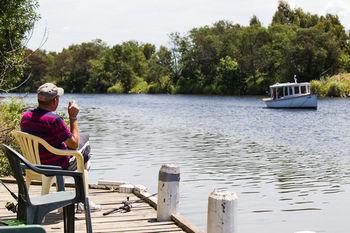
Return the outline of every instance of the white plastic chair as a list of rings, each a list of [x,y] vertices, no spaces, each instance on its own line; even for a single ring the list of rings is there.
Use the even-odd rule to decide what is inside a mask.
[[[64,150],[55,148],[41,138],[24,132],[18,131],[13,131],[12,134],[20,146],[23,155],[30,163],[35,164],[41,164],[40,160],[39,151],[39,145],[42,145],[46,149],[53,154],[60,156],[75,156],[77,163],[77,170],[83,174],[85,193],[88,194],[88,172],[85,168],[83,155],[79,151],[73,150]],[[28,171],[26,174],[26,186],[28,191],[32,180],[37,180],[42,182],[42,190],[41,195],[48,194],[53,183],[55,181],[54,176],[49,176],[41,175],[32,171]]]

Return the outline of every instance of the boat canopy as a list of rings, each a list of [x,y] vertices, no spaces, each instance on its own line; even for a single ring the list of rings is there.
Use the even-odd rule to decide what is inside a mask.
[[[271,98],[274,99],[278,99],[286,97],[300,96],[301,95],[310,94],[310,83],[306,82],[302,83],[277,83],[271,86],[270,85],[270,90]]]
[[[271,88],[275,88],[289,86],[310,86],[310,83],[309,82],[306,82],[302,83],[277,83],[269,87]]]

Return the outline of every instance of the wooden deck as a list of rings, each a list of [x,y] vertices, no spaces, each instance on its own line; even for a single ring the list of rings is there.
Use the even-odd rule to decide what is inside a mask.
[[[164,222],[156,222],[156,211],[148,204],[144,202],[138,203],[134,203],[130,212],[126,213],[113,213],[104,217],[102,213],[115,208],[122,206],[122,202],[129,196],[131,201],[139,200],[139,198],[133,194],[125,194],[114,191],[101,189],[90,189],[90,199],[96,203],[102,205],[102,211],[92,213],[92,224],[93,232],[115,232],[138,233],[144,233],[163,232],[172,233],[185,232],[172,221]],[[48,214],[43,225],[48,233],[63,232],[63,227],[62,214],[55,212]],[[13,201],[13,199],[5,188],[0,183],[0,221],[15,219],[15,214],[5,209],[6,201]],[[85,214],[76,214],[75,227],[75,232],[85,232]],[[31,195],[39,195],[42,187],[37,185],[32,185],[30,189]],[[6,184],[11,190],[17,194],[17,185],[6,183]]]

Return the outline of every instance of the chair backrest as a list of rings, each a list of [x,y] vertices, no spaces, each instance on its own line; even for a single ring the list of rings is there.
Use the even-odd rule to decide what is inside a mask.
[[[43,144],[43,140],[45,142],[42,138],[23,132],[19,131],[13,131],[12,134],[15,138],[20,146],[22,153],[27,160],[31,163],[36,164],[41,164],[40,160],[39,151],[39,144]]]
[[[47,142],[43,139],[37,136],[27,133],[20,131],[13,131],[12,133],[15,138],[20,146],[22,152],[26,159],[31,163],[36,164],[40,164],[39,145],[41,145],[46,149],[53,154],[60,155],[71,156],[75,156],[77,160],[77,170],[83,172],[84,170],[84,160],[82,155],[79,151],[73,150],[66,150],[58,149],[52,146]]]
[[[13,175],[17,181],[18,189],[19,196],[17,197],[23,199],[23,201],[30,202],[28,193],[23,176],[23,170],[21,166],[21,162],[22,163],[26,165],[28,164],[28,161],[22,156],[20,154],[10,147],[6,145],[3,145],[6,157],[8,158],[10,166],[12,170]]]

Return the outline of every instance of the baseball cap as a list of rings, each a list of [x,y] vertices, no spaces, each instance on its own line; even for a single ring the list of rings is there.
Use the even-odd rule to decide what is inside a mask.
[[[51,83],[45,83],[39,87],[37,91],[38,99],[38,100],[46,102],[47,101],[49,101],[53,99],[57,96],[62,96],[64,93],[64,89],[56,86],[55,84]]]

